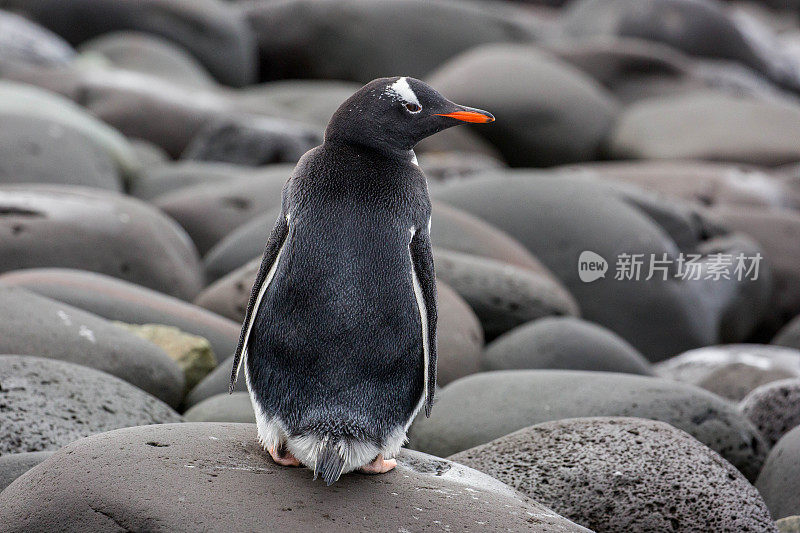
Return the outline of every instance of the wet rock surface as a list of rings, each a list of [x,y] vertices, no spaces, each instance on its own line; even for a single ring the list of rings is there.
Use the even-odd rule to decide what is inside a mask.
[[[255,424],[191,424],[148,426],[114,431],[74,443],[19,479],[0,496],[0,518],[10,531],[43,531],[56,525],[70,531],[88,527],[96,531],[116,531],[120,528],[160,531],[182,530],[189,521],[197,528],[248,531],[270,523],[278,532],[320,527],[329,531],[363,531],[404,528],[417,531],[436,531],[445,526],[455,529],[489,528],[549,532],[587,531],[486,475],[452,462],[416,452],[402,451],[397,469],[383,476],[345,475],[333,491],[313,479],[308,469],[279,467],[257,444]],[[210,500],[202,496],[210,490],[222,497]],[[154,486],[166,497],[151,498]],[[174,504],[176,494],[182,495],[180,505]]]

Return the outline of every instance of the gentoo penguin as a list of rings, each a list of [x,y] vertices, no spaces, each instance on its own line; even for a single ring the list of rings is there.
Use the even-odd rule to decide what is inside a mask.
[[[416,163],[413,147],[425,137],[463,122],[493,122],[491,113],[454,104],[421,81],[408,77],[374,79],[340,105],[328,124],[322,144],[302,156],[283,190],[281,213],[269,237],[248,306],[232,368],[231,391],[242,363],[255,414],[260,443],[280,465],[307,465],[329,485],[356,468],[369,473],[384,473],[397,465],[393,458],[405,441],[408,427],[423,405],[429,417],[436,383],[436,288],[430,236],[430,204],[425,176]]]

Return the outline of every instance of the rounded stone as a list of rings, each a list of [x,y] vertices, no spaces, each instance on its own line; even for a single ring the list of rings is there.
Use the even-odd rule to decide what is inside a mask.
[[[49,67],[55,67],[67,65],[75,58],[75,51],[69,44],[60,37],[39,25],[17,14],[5,11],[0,11],[0,61],[15,64]]]
[[[198,60],[184,49],[165,38],[150,34],[130,31],[105,33],[81,44],[78,51],[86,58],[96,58],[107,61],[114,67],[150,75],[188,86],[200,88],[214,87],[215,82]]]
[[[609,150],[613,159],[701,159],[774,166],[800,160],[800,106],[785,100],[759,100],[706,92],[693,94],[650,99],[631,105],[623,111],[610,136]]]
[[[505,169],[505,164],[498,159],[485,154],[461,152],[426,152],[418,155],[419,166],[424,172],[427,178],[434,184],[443,184],[462,179],[466,179],[487,171]]]
[[[309,150],[321,144],[323,138],[321,129],[293,120],[270,117],[254,117],[246,118],[236,117],[219,119],[210,122],[196,134],[180,156],[185,160],[213,161],[254,167],[289,162],[296,162]]]
[[[226,357],[236,349],[241,328],[239,324],[179,299],[130,283],[108,276],[91,272],[67,269],[27,269],[0,274],[0,284],[19,287],[87,311],[107,319],[134,324],[158,324],[175,327],[181,330],[208,339],[215,354]]]
[[[286,165],[271,167],[256,175],[221,183],[186,187],[154,199],[153,203],[180,224],[188,232],[201,254],[205,254],[214,244],[240,226],[248,222],[266,210],[280,206],[282,190],[291,173],[291,169]],[[269,228],[263,232],[259,253],[263,253],[263,247],[268,235]]]
[[[781,438],[771,450],[755,483],[756,487],[766,502],[774,518],[777,519],[800,514],[800,427],[796,427]]]
[[[787,432],[800,425],[800,378],[795,378],[771,382],[753,389],[740,403],[740,409],[759,430],[769,445],[773,446]]]
[[[663,421],[685,431],[721,455],[735,466],[750,480],[755,479],[767,453],[767,446],[756,428],[729,402],[697,387],[657,378],[615,373],[553,370],[512,370],[480,373],[466,377],[443,387],[429,419],[417,418],[410,428],[410,447],[444,457],[487,442],[530,425],[567,418],[605,416],[624,416]]]
[[[220,82],[235,86],[242,86],[254,82],[257,65],[256,51],[253,35],[238,10],[219,0],[204,0],[188,2],[181,0],[73,0],[67,3],[56,0],[1,0],[0,6],[16,11],[57,33],[74,45],[106,33],[129,30],[160,36],[180,46],[199,60]]]
[[[184,399],[183,405],[188,408],[192,407],[211,397],[227,394],[229,390],[229,385],[233,364],[234,356],[231,356],[224,360],[191,390]],[[248,392],[245,378],[240,371],[234,389],[235,393]]]
[[[203,276],[197,252],[187,235],[175,222],[153,207],[132,198],[93,189],[50,185],[9,186],[0,186],[0,272],[28,268],[47,267],[72,268],[92,271],[122,279],[183,299],[193,298],[203,285]]]
[[[125,529],[171,531],[186,529],[240,531],[260,530],[268,523],[273,531],[287,532],[314,529],[335,532],[390,530],[424,531],[493,529],[497,530],[575,533],[585,530],[488,476],[449,461],[405,450],[398,457],[398,468],[382,476],[344,475],[331,490],[304,468],[287,468],[276,465],[258,444],[255,424],[185,423],[122,429],[74,442],[20,478],[0,495],[0,520],[9,533],[43,531],[56,528],[68,531],[118,531],[123,523]]]
[[[731,400],[740,401],[750,392],[761,385],[782,379],[800,377],[800,351],[792,349],[755,344],[710,346],[688,351],[660,363],[655,367],[656,373],[660,376],[700,387]]]
[[[800,516],[790,516],[776,521],[776,526],[780,533],[800,533]]]
[[[37,452],[26,452],[4,455],[0,456],[0,493],[17,478],[52,455],[53,451],[39,451]]]
[[[366,0],[289,0],[282,2],[257,2],[246,4],[244,10],[256,36],[260,52],[261,76],[264,80],[309,78],[347,80],[364,83],[392,72],[420,78],[449,58],[460,52],[484,43],[532,40],[539,32],[539,20],[520,9],[491,9],[482,4],[442,0],[433,3],[422,0],[398,0],[391,2],[373,2]],[[363,54],[365,45],[369,47],[369,54]]]
[[[212,396],[194,405],[184,413],[184,418],[190,422],[222,422],[255,423],[255,415],[249,394],[245,392],[235,392],[231,395],[226,392]]]
[[[665,423],[635,418],[577,418],[534,425],[488,443],[453,455],[450,459],[484,472],[550,507],[575,522],[599,532],[660,532],[669,531],[692,532],[728,531],[733,532],[776,532],[770,513],[758,492],[730,463],[686,433]]]
[[[626,373],[644,375],[654,375],[651,365],[640,353],[622,338],[602,326],[573,317],[552,317],[540,319],[518,327],[500,336],[486,347],[483,358],[483,367],[488,370],[543,369],[584,370]]]
[[[153,395],[174,407],[180,404],[184,389],[184,377],[180,367],[155,345],[132,334],[95,315],[63,303],[43,297],[23,289],[0,285],[0,353],[27,355],[62,360],[101,370],[126,381]]]
[[[442,282],[437,282],[438,298],[438,325],[437,330],[438,352],[438,383],[444,384],[466,375],[479,371],[480,356],[484,341],[483,334],[479,320],[466,302],[451,288]],[[238,322],[243,322],[253,285],[261,262],[259,257],[213,283],[196,298],[195,304]],[[221,393],[222,389],[214,392]]]
[[[130,186],[129,193],[137,198],[149,201],[186,187],[217,184],[230,182],[240,178],[251,177],[264,170],[222,163],[194,161],[169,161],[145,169]],[[286,165],[287,177],[293,167]]]
[[[778,332],[772,340],[771,344],[790,348],[800,350],[800,314],[791,320],[782,328]]]
[[[573,298],[559,282],[548,275],[489,259],[435,247],[434,252],[437,278],[448,284],[467,302],[479,319],[486,338],[492,339],[525,322],[549,316],[579,315],[579,308]]]
[[[489,127],[476,129],[477,133],[487,139],[500,150],[505,160],[512,166],[548,166],[598,158],[602,142],[617,114],[617,102],[596,81],[574,67],[530,45],[493,44],[470,50],[452,59],[427,76],[427,81],[449,99],[491,111],[498,120]],[[476,71],[483,74],[479,77],[475,76]]]
[[[103,372],[67,362],[28,356],[2,355],[0,359],[0,432],[0,455],[12,453],[59,449],[66,444],[82,437],[118,428],[181,421],[180,416],[167,405],[132,385]]]
[[[50,119],[3,113],[0,129],[0,183],[50,183],[93,187],[121,192],[122,181],[116,164],[107,151],[79,130]]]
[[[506,173],[501,185],[497,177],[488,176],[459,182],[433,192],[435,198],[479,217],[515,238],[546,265],[577,301],[583,317],[611,329],[643,353],[652,362],[685,350],[718,342],[722,312],[728,302],[718,302],[706,296],[706,292],[725,298],[729,291],[719,291],[719,282],[698,281],[690,283],[672,279],[665,281],[658,272],[648,281],[646,265],[642,267],[639,279],[616,279],[617,262],[621,254],[641,253],[643,262],[650,257],[678,257],[681,250],[670,233],[676,228],[690,227],[692,218],[688,212],[682,218],[663,203],[634,201],[611,189],[606,184],[584,178],[528,171]],[[579,259],[585,251],[594,252],[606,261],[606,276],[587,283],[580,278]],[[431,230],[436,240],[436,225]]]
[[[0,80],[0,115],[22,116],[52,121],[66,128],[77,130],[107,151],[114,160],[122,175],[128,178],[134,177],[140,170],[141,164],[136,153],[126,138],[118,131],[94,117],[84,108],[69,100],[53,92],[35,87],[29,84]],[[62,72],[59,68],[55,72]]]

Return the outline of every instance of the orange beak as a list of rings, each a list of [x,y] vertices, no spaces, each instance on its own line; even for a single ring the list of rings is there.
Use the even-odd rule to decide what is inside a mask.
[[[435,115],[452,118],[465,122],[476,123],[487,123],[492,122],[495,120],[494,116],[487,112],[467,111],[457,111],[452,113],[440,114]]]

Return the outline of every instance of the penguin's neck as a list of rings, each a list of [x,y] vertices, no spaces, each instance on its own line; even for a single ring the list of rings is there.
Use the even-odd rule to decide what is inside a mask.
[[[330,137],[326,135],[324,143],[330,147],[344,147],[357,153],[362,152],[381,157],[403,161],[407,161],[416,165],[418,164],[415,152],[411,149],[396,148],[378,143],[366,143],[356,140],[346,139],[342,139],[336,136]]]

